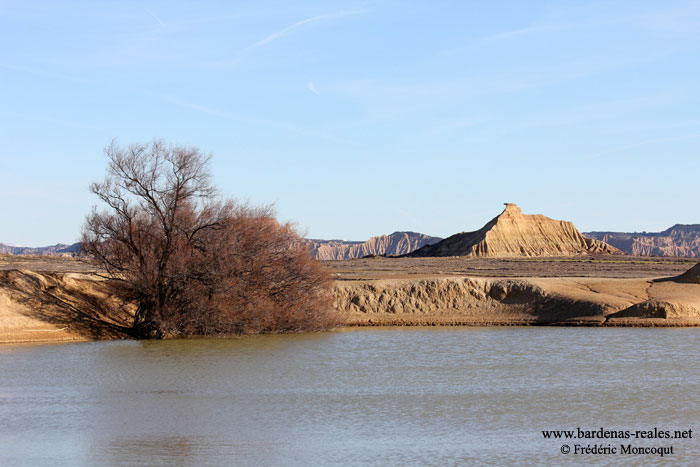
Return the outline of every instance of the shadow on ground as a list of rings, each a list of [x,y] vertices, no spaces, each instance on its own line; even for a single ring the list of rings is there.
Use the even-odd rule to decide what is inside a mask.
[[[124,300],[125,292],[118,281],[97,280],[93,277],[75,273],[65,274],[58,273],[42,274],[24,270],[16,271],[0,271],[0,293],[6,294],[13,311],[18,314],[54,325],[89,339],[115,339],[129,337],[134,305]]]

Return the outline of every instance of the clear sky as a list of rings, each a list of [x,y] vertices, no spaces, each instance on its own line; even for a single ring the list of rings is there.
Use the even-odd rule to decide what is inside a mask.
[[[224,193],[255,203],[275,203],[280,220],[293,220],[313,238],[362,239],[399,230],[412,230],[438,236],[476,229],[503,210],[502,202],[517,202],[525,211],[573,221],[581,230],[659,231],[677,223],[700,223],[700,1],[523,2],[473,1],[280,1],[228,2],[126,1],[0,1],[0,242],[35,246],[76,241],[84,218],[96,200],[88,191],[89,182],[103,177],[106,163],[102,150],[114,137],[121,145],[158,139],[195,146],[213,155],[214,180]]]

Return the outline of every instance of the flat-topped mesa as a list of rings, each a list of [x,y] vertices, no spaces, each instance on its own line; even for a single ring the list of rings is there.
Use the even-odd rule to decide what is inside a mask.
[[[539,214],[533,215],[525,215],[515,203],[505,203],[506,207],[503,212],[477,231],[456,234],[433,245],[426,246],[415,251],[407,256],[477,256],[500,257],[529,256],[568,256],[586,254],[621,254],[621,251],[601,241],[589,239],[583,236],[571,222],[555,220]]]

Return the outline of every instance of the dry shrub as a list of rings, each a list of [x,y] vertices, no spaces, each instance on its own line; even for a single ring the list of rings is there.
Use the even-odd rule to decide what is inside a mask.
[[[134,320],[133,334],[142,337],[161,337],[169,335],[207,335],[216,334],[305,331],[327,329],[341,323],[336,312],[332,311],[328,300],[329,274],[310,255],[305,244],[290,224],[278,224],[270,207],[254,208],[218,198],[210,182],[207,159],[196,149],[170,146],[157,142],[150,145],[133,145],[123,149],[111,144],[106,150],[110,161],[105,181],[91,184],[91,189],[109,208],[99,213],[96,209],[88,216],[83,232],[83,250],[104,267],[115,278],[124,282],[130,298],[139,304]]]

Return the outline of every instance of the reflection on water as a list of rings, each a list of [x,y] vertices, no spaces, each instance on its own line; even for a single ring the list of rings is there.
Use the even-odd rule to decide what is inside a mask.
[[[649,429],[700,429],[700,367],[696,353],[700,329],[534,328],[385,328],[298,335],[260,336],[226,340],[204,339],[151,342],[122,341],[39,346],[0,346],[0,465],[334,465],[557,464],[583,460],[559,453],[562,442],[542,439],[541,430],[586,428]],[[674,463],[692,463],[700,451],[697,439],[674,441]],[[588,456],[584,461],[606,464],[612,461],[656,463],[654,456],[616,458]]]
[[[121,464],[127,466],[141,465],[145,462],[171,466],[184,466],[193,464],[190,459],[196,450],[197,443],[193,440],[187,438],[172,436],[146,436],[138,438],[132,437],[122,437],[110,440],[106,444],[94,446],[92,450],[91,463],[98,464],[105,459],[109,465]]]

